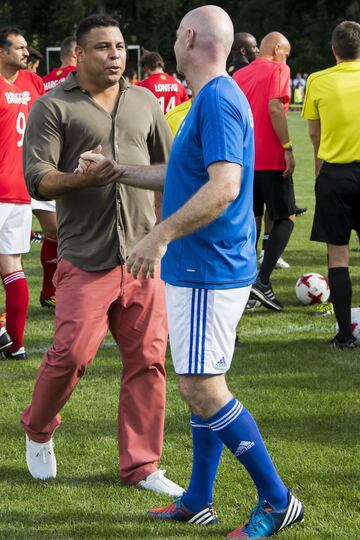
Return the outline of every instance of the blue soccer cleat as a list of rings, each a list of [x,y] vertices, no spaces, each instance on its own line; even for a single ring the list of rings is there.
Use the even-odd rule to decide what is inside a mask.
[[[218,517],[211,503],[207,505],[197,512],[192,512],[183,505],[181,496],[171,504],[167,506],[149,510],[148,515],[153,518],[172,521],[179,521],[203,525],[213,525],[218,523]]]
[[[228,534],[227,538],[250,540],[261,539],[270,537],[285,528],[290,526],[295,523],[303,521],[304,517],[304,506],[289,490],[289,502],[288,507],[281,511],[277,511],[264,499],[258,503],[252,512],[248,521],[241,527]]]

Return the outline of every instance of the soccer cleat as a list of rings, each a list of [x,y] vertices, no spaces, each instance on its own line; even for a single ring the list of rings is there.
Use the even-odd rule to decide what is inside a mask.
[[[218,523],[218,517],[211,503],[207,505],[197,512],[192,512],[183,505],[181,496],[168,506],[158,508],[150,509],[147,516],[157,519],[172,521],[179,521],[203,525],[214,525]]]
[[[290,268],[290,264],[287,262],[281,257],[279,257],[278,261],[276,263],[275,268],[278,269],[286,269]]]
[[[278,260],[276,263],[275,268],[278,269],[286,269],[290,268],[290,265],[281,257],[280,256]],[[262,250],[259,255],[258,260],[259,265],[261,265],[263,261],[264,257],[264,250]]]
[[[261,302],[250,297],[245,307],[245,311],[252,311],[256,308],[261,306]]]
[[[24,347],[20,347],[16,352],[11,352],[7,349],[4,349],[4,350],[0,352],[0,358],[4,359],[21,360],[25,360],[29,357],[28,356]]]
[[[245,347],[245,345],[241,342],[239,337],[236,334],[235,343],[235,348],[240,349]]]
[[[312,313],[313,316],[329,316],[334,314],[334,310],[333,305],[331,302],[323,302],[325,303],[316,304]]]
[[[173,497],[178,497],[182,495],[186,491],[175,483],[164,476],[166,471],[164,470],[156,470],[156,471],[147,476],[145,479],[137,483],[137,487],[141,488],[166,495]]]
[[[6,331],[6,328],[4,327],[0,327],[0,351],[2,351],[10,347],[12,344],[13,343],[10,336]]]
[[[259,300],[264,307],[277,311],[283,311],[284,307],[277,299],[274,293],[270,282],[267,284],[262,283],[259,276],[256,281],[253,285],[251,290],[251,294],[252,298]]]
[[[289,504],[284,510],[278,511],[271,506],[266,500],[260,500],[252,512],[248,521],[241,527],[229,533],[226,538],[247,540],[264,539],[272,536],[281,530],[294,524],[303,521],[304,517],[304,505],[289,491]]]
[[[306,207],[301,208],[296,206],[295,210],[295,214],[296,216],[300,216],[305,214],[307,212],[308,208]]]
[[[347,349],[354,350],[356,347],[356,341],[354,337],[352,337],[349,339],[345,341],[340,340],[337,333],[337,335],[330,341],[330,345],[334,348],[340,349],[342,350]]]
[[[40,303],[42,307],[55,308],[56,306],[56,301],[55,296],[47,297],[40,295]]]
[[[57,473],[57,466],[56,459],[53,448],[54,448],[53,439],[45,443],[38,443],[30,440],[26,434],[26,461],[28,469],[33,478],[43,480],[55,478]]]
[[[43,241],[43,237],[42,233],[34,231],[31,231],[30,242],[33,244],[37,243],[41,243]]]

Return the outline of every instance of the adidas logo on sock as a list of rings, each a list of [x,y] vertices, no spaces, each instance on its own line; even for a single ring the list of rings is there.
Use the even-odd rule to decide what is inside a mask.
[[[226,367],[226,361],[224,357],[221,357],[219,361],[216,363],[215,367],[221,369]]]
[[[238,457],[252,448],[255,444],[254,442],[246,441],[241,441],[235,453],[235,457]]]

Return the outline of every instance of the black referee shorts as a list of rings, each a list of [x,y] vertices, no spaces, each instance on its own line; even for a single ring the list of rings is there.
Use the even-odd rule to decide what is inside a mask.
[[[255,218],[264,215],[264,205],[266,206],[270,219],[274,221],[281,219],[285,219],[294,214],[296,209],[293,180],[292,177],[283,177],[283,171],[271,170],[257,170],[254,174],[254,201],[253,206]]]
[[[352,229],[360,232],[360,163],[356,162],[347,164],[337,164],[324,162],[315,183],[315,191],[316,203],[312,230],[311,235],[311,240],[322,242],[335,245],[348,245]]]

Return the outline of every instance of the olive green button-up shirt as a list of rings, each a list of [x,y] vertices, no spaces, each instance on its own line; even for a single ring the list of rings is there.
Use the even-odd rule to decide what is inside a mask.
[[[164,163],[167,159],[172,139],[170,131],[155,97],[148,90],[120,82],[121,93],[116,111],[111,115],[80,88],[76,78],[76,72],[72,72],[64,82],[35,102],[30,113],[24,141],[24,173],[29,192],[36,199],[43,200],[37,191],[37,186],[45,174],[51,171],[73,172],[77,165],[80,154],[101,144],[103,154],[121,163],[135,165],[148,165],[152,163]],[[79,268],[89,271],[109,269],[125,262],[127,251],[153,228],[156,220],[154,209],[154,192],[116,184],[70,191],[56,200],[58,227],[58,258],[64,257]]]

